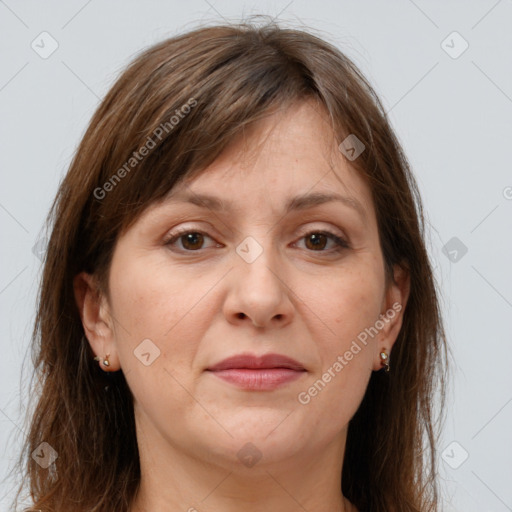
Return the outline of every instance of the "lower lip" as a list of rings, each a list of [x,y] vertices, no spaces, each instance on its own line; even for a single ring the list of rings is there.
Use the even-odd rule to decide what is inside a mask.
[[[276,368],[272,369],[234,369],[211,371],[216,376],[243,389],[260,391],[273,390],[285,384],[293,381],[299,378],[306,372],[283,368]]]

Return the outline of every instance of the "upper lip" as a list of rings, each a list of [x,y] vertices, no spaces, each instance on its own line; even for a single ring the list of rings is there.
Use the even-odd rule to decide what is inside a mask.
[[[250,354],[240,354],[229,357],[212,366],[207,368],[207,370],[216,371],[231,369],[261,369],[286,368],[298,371],[304,371],[305,369],[302,364],[291,358],[283,355],[272,353],[259,356]]]

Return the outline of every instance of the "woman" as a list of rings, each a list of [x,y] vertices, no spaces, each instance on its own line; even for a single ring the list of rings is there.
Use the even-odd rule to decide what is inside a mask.
[[[283,29],[271,22],[262,28],[248,24],[202,28],[162,42],[142,53],[118,79],[94,115],[61,186],[51,212],[52,230],[44,267],[34,338],[37,377],[41,385],[25,450],[27,485],[34,511],[232,511],[439,511],[433,386],[439,382],[444,399],[446,345],[435,284],[424,242],[421,200],[404,155],[375,93],[353,63],[330,44],[301,30]]]

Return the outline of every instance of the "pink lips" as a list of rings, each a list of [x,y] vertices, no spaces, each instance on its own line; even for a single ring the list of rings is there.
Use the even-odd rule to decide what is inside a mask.
[[[206,369],[216,376],[241,388],[247,390],[272,390],[284,384],[300,378],[306,371],[304,367],[296,361],[288,357],[277,354],[268,354],[259,357],[249,354],[241,354],[226,359],[215,365]]]

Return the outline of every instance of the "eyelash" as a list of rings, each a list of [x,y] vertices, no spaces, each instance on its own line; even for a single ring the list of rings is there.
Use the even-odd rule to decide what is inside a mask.
[[[328,253],[335,254],[347,249],[351,249],[349,243],[344,239],[329,231],[323,230],[311,230],[299,238],[301,240],[313,234],[319,234],[324,235],[335,242],[336,246],[334,249],[328,250],[318,250],[320,251],[309,250],[308,252]],[[187,234],[199,234],[207,237],[213,239],[204,231],[185,228],[179,229],[163,242],[167,246],[171,245],[183,236]],[[194,250],[180,249],[179,251],[189,253],[201,252],[201,249]]]

